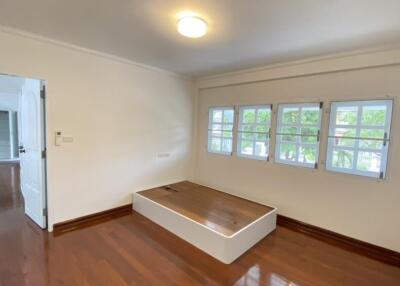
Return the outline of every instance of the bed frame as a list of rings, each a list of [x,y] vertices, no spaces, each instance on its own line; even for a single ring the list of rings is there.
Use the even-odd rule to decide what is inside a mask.
[[[253,202],[193,183],[186,181],[135,193],[134,194],[133,209],[161,226],[227,265],[231,263],[276,228],[276,220],[277,208],[267,206]]]

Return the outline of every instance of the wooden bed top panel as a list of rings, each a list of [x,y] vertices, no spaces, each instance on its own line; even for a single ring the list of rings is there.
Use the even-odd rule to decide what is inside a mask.
[[[230,236],[248,225],[264,215],[272,211],[274,208],[253,202],[225,193],[187,181],[185,181],[165,186],[139,192],[137,193],[147,198],[179,213],[224,235]]]

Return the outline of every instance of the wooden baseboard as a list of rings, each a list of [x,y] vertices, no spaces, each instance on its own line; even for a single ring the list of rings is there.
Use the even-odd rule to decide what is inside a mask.
[[[119,217],[131,214],[132,212],[132,204],[128,204],[123,206],[107,210],[93,214],[66,221],[64,222],[58,223],[53,226],[53,231],[55,235],[67,232],[74,230],[92,225],[109,220]]]
[[[400,253],[378,246],[346,236],[315,226],[290,218],[282,215],[278,215],[277,220],[277,224],[283,227],[309,235],[320,240],[364,256],[378,260],[382,262],[400,267]]]
[[[400,267],[400,253],[395,251],[378,246],[346,236],[315,226],[288,217],[281,215],[277,215],[277,225],[299,232],[300,232],[328,243],[359,254],[378,260],[382,262]],[[132,205],[128,204],[123,206],[104,211],[59,223],[54,225],[54,234],[56,235],[85,227],[123,216],[128,215],[132,213]]]

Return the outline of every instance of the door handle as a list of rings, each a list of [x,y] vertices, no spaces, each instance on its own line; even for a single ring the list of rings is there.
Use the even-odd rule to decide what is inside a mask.
[[[23,146],[19,146],[19,153],[26,153],[26,151]]]

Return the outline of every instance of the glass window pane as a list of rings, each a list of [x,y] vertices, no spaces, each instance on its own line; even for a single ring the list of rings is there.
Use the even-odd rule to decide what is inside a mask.
[[[256,137],[256,140],[263,141],[265,142],[268,138],[266,137],[268,137],[267,134],[263,134],[257,133],[255,137]]]
[[[234,117],[234,111],[232,110],[224,110],[223,121],[225,123],[233,123]]]
[[[233,132],[231,131],[223,131],[222,134],[223,137],[233,138]]]
[[[383,139],[384,137],[384,133],[385,133],[383,129],[361,129],[360,132],[360,137],[363,138],[370,138]]]
[[[222,127],[223,130],[227,130],[232,131],[233,129],[233,125],[231,124],[223,124]]]
[[[383,147],[383,141],[375,140],[360,140],[359,145],[360,148],[374,149],[381,150]]]
[[[221,151],[221,139],[219,138],[211,138],[211,150],[214,151],[218,152]]]
[[[299,149],[299,162],[308,163],[316,163],[316,148],[311,146],[301,146]]]
[[[280,146],[280,150],[279,157],[281,160],[294,161],[296,161],[297,153],[297,146],[294,144],[281,144]]]
[[[305,107],[302,109],[301,124],[317,125],[319,123],[320,109],[319,107]]]
[[[301,128],[301,135],[302,133],[301,142],[304,143],[314,143],[314,144],[318,142],[318,133],[319,129],[315,127],[308,127],[304,128],[305,127]]]
[[[312,167],[312,162],[313,164],[318,156],[319,147],[318,136],[320,125],[321,111],[319,103],[300,103],[298,104],[294,104],[282,105],[278,107],[278,118],[276,154],[275,153],[277,161],[281,160],[283,163],[308,167]]]
[[[383,139],[384,137],[384,130],[380,129],[361,129],[360,132],[360,137],[363,138],[370,138]],[[383,140],[360,140],[359,147],[362,148],[378,149],[382,149],[383,147]]]
[[[296,137],[297,131],[297,127],[284,127],[281,129],[281,133],[285,135],[282,135],[281,137],[282,141],[291,142],[296,142],[297,140],[297,135]],[[294,135],[289,135],[292,134]]]
[[[369,125],[384,126],[386,121],[386,106],[382,106],[379,105],[375,106],[364,106],[362,109],[362,124],[365,125]]]
[[[282,127],[281,129],[281,133],[290,135],[291,134],[296,135],[298,133],[297,128],[297,127],[292,126],[290,127]]]
[[[258,109],[257,118],[257,123],[262,123],[269,124],[271,121],[271,110],[269,109]]]
[[[242,154],[251,155],[253,154],[253,141],[247,141],[243,140],[242,142],[241,140],[241,152]]]
[[[243,112],[243,123],[255,123],[256,114],[256,110],[254,109],[244,109]]]
[[[351,169],[353,168],[354,152],[355,151],[345,150],[334,150],[333,152],[332,165],[337,168]]]
[[[265,142],[256,142],[255,145],[255,154],[256,156],[267,157],[269,145]]]
[[[218,124],[213,124],[212,127],[212,135],[215,136],[221,136],[222,132],[221,133],[222,128],[222,125]]]
[[[318,143],[318,136],[302,136],[301,139],[301,143],[306,144],[314,144]]]
[[[355,139],[350,139],[345,137],[348,137],[352,138],[356,137],[356,129],[348,128],[337,128],[336,127],[334,136],[337,136],[334,139],[335,146],[352,147],[356,146],[355,145]],[[345,138],[338,138],[340,137],[344,137]]]
[[[268,127],[265,125],[257,125],[255,129],[256,133],[257,132],[267,133],[268,131]]]
[[[245,140],[253,140],[254,136],[254,133],[244,132],[241,133],[241,138]]]
[[[232,151],[232,139],[222,139],[222,152],[228,152],[228,153]]]
[[[240,107],[240,113],[241,115],[239,125],[239,131],[238,154],[260,157],[266,157],[268,153],[268,149],[266,147],[267,142],[269,138],[268,137],[269,127],[271,119],[271,112],[270,108],[260,106],[248,107]]]
[[[210,114],[208,128],[209,128],[208,135],[208,151],[212,152],[227,153],[231,153],[232,151],[233,128],[234,120],[234,108],[215,108],[210,108],[209,110]]]
[[[214,122],[218,122],[216,123],[222,122],[222,110],[213,110],[212,117],[212,121]]]
[[[366,171],[379,173],[381,169],[381,158],[382,156],[380,152],[365,152],[361,151],[358,153],[357,168],[358,170],[362,171]]]
[[[343,169],[343,172],[379,178],[380,170],[387,168],[381,165],[386,162],[387,156],[387,150],[384,145],[385,132],[390,132],[390,117],[392,106],[392,100],[375,100],[373,101],[365,101],[343,102],[334,103],[331,108],[337,112],[331,112],[331,122],[329,134],[339,137],[355,137],[355,139],[343,138],[329,138],[327,157],[327,168]],[[345,126],[337,126],[337,124],[348,125],[354,125],[347,128],[336,128]],[[335,146],[342,146],[340,148]]]
[[[336,115],[336,124],[341,125],[357,125],[358,107],[356,106],[341,106],[337,108]]]
[[[318,135],[319,128],[315,127],[302,127],[301,130],[301,134],[304,135]]]
[[[295,124],[298,122],[299,114],[299,108],[295,107],[285,107],[287,108],[283,108],[283,113],[282,120],[283,124]]]
[[[254,130],[254,129],[253,125],[242,125],[241,127],[241,131],[249,132],[253,132]]]

